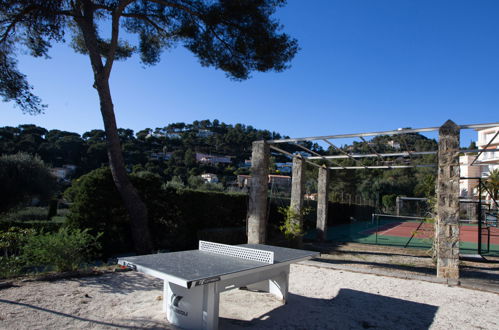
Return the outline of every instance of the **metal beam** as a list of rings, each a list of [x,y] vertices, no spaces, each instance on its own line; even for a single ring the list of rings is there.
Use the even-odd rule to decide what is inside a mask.
[[[310,153],[311,154],[313,154],[320,158],[329,162],[337,166],[343,167],[344,169],[344,166],[340,164],[330,160],[328,160],[324,157],[326,156],[320,155],[320,154],[305,147],[301,145],[296,143],[292,143],[292,144],[297,146],[302,149]],[[307,159],[309,159],[309,157],[304,157]]]
[[[460,125],[460,129],[480,129],[494,127],[499,126],[499,123],[497,122],[495,123],[490,123],[478,124]]]
[[[315,159],[319,159],[323,157],[327,159],[336,159],[357,158],[366,158],[379,157],[375,154],[350,154],[346,155],[335,155],[331,156],[313,157],[314,156],[310,157],[307,158],[311,160]],[[404,151],[405,152],[391,153],[381,153],[380,155],[384,157],[395,157],[404,156],[409,157],[410,155],[409,153]],[[416,155],[433,155],[437,154],[437,151],[428,151],[424,152],[411,152],[411,155],[415,156]]]
[[[294,155],[284,150],[279,148],[272,145],[269,146],[269,147],[274,150],[286,155],[292,158],[296,155]],[[315,163],[308,160],[308,159],[304,157],[304,158],[307,163],[319,168],[321,167],[321,166]]]
[[[418,133],[425,132],[438,131],[440,127],[427,127],[429,128],[409,129],[402,129],[387,131],[371,132],[365,133],[345,134],[322,136],[318,136],[298,138],[283,139],[275,140],[270,140],[266,142],[271,144],[293,142],[308,141],[330,139],[354,138],[361,137],[367,137],[381,135],[394,135],[410,133]],[[476,129],[494,127],[499,126],[499,123],[486,123],[482,124],[478,124],[460,125],[460,129]]]
[[[342,153],[347,157],[351,159],[356,163],[360,164],[360,165],[364,166],[361,162],[351,156],[351,155],[340,148],[334,145],[333,143],[326,139],[322,140],[337,150]],[[332,159],[331,157],[330,159]],[[367,168],[366,166],[365,168]]]
[[[364,138],[365,137],[360,137],[360,138],[368,147],[380,160],[383,160],[383,158]]]
[[[361,140],[367,145],[370,150],[376,154],[379,159],[379,160],[383,161],[384,160],[383,158],[364,138],[365,137],[360,137]],[[391,168],[390,166],[387,168]]]
[[[365,166],[369,169],[390,169],[411,168],[423,168],[436,167],[436,164],[429,164],[425,165],[395,165],[389,166],[385,165],[381,166]],[[365,169],[365,167],[363,166],[347,166],[343,168],[341,167],[328,167],[329,169],[333,170],[337,170],[348,169],[346,170],[355,169]]]
[[[487,153],[488,152],[492,152],[499,151],[499,149],[497,148],[494,149],[470,149],[460,150],[461,153],[465,153],[480,152],[484,153],[483,152]]]
[[[411,133],[422,132],[426,132],[437,131],[440,127],[429,127],[431,128],[411,129],[403,129],[391,131],[385,131],[366,133],[344,134],[324,136],[320,136],[299,138],[282,139],[278,140],[274,140],[266,141],[269,143],[282,143],[293,142],[308,141],[328,139],[337,139],[348,138],[367,137],[381,135],[390,135]]]

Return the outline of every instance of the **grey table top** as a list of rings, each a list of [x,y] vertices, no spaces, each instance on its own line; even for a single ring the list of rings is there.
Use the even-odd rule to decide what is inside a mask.
[[[232,257],[196,250],[167,253],[163,253],[121,258],[118,261],[143,267],[171,276],[184,280],[189,283],[262,267],[268,267],[273,265],[261,262],[248,260]],[[317,252],[293,249],[257,244],[244,244],[239,246],[270,251],[274,252],[274,265],[307,259],[320,255]]]

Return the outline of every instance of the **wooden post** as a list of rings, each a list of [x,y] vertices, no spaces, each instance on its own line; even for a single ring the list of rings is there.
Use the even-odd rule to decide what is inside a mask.
[[[293,219],[293,223],[299,227],[300,231],[304,230],[303,229],[303,205],[304,183],[304,172],[303,170],[304,162],[301,156],[296,156],[293,158],[292,179],[292,183],[291,196],[290,207],[296,215],[295,219]],[[302,238],[303,237],[299,236],[294,243],[298,248],[302,246]]]
[[[317,208],[317,221],[316,225],[317,231],[317,239],[321,241],[327,239],[327,230],[328,208],[328,190],[329,172],[326,166],[319,168],[318,179],[318,185]]]
[[[247,231],[248,241],[249,244],[264,244],[266,240],[267,210],[268,185],[269,163],[269,145],[264,141],[255,141],[252,145],[251,172],[251,178],[249,192],[249,200],[247,221],[248,225]]]
[[[460,135],[460,128],[453,121],[449,120],[439,129],[438,156],[437,202],[437,224],[435,233],[436,237],[437,277],[457,280],[459,277],[459,182],[460,178],[459,159]]]

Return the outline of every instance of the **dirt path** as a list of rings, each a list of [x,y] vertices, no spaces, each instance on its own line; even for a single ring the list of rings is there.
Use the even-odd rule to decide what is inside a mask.
[[[440,284],[350,272],[326,268],[318,266],[292,265],[290,279],[290,293],[288,304],[283,305],[269,294],[234,290],[222,294],[220,303],[221,329],[364,329],[369,328],[392,329],[499,329],[499,295]],[[162,281],[134,272],[126,272],[48,282],[44,281],[26,282],[19,286],[0,290],[0,329],[64,329],[87,328],[101,329],[140,328],[170,328],[161,310]]]

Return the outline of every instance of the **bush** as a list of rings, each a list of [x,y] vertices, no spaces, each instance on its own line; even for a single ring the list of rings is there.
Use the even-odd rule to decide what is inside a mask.
[[[34,229],[25,229],[12,227],[4,231],[0,231],[0,278],[10,277],[15,276],[20,274],[24,266],[24,262],[21,256],[22,248],[28,239],[36,233]]]
[[[52,266],[58,271],[75,271],[84,263],[90,261],[90,259],[100,247],[98,240],[102,234],[94,236],[89,233],[87,229],[83,230],[64,227],[55,233],[41,233],[38,235],[29,236],[25,244],[22,248],[22,256],[27,265],[34,267],[41,267],[45,268]]]
[[[34,197],[38,197],[42,200],[48,198],[55,188],[55,179],[51,174],[43,162],[38,156],[34,156],[24,153],[19,153],[12,155],[6,155],[0,156],[0,188],[0,212],[4,212],[24,202],[28,201]]]
[[[60,228],[64,226],[65,219],[56,219],[62,221],[58,221],[57,222],[55,218],[51,221],[0,221],[0,231],[6,231],[12,227],[16,227],[22,229],[32,229],[38,232],[57,232]]]
[[[20,209],[13,211],[11,211],[2,215],[0,219],[3,221],[28,221],[47,220],[48,209],[45,207],[28,207]]]
[[[189,190],[161,189],[161,180],[157,176],[147,172],[140,172],[140,174],[131,174],[131,180],[148,208],[149,224],[156,249],[181,250],[196,247],[197,243],[196,235],[197,231],[208,228],[221,227],[238,227],[245,226],[247,200],[247,196],[213,192],[205,192]],[[92,228],[91,233],[104,232],[101,240],[104,253],[108,256],[133,250],[129,218],[113,182],[110,170],[106,168],[101,168],[93,171],[75,180],[72,187],[65,192],[65,198],[72,201],[71,212],[68,216],[68,223],[74,228]]]
[[[75,180],[72,186],[64,193],[65,199],[73,202],[70,207],[70,212],[67,217],[69,226],[75,228],[90,228],[90,232],[95,235],[100,232],[104,233],[101,239],[103,250],[106,256],[124,252],[129,252],[132,248],[132,240],[129,217],[123,205],[122,201],[113,181],[110,168],[101,168],[90,172]],[[159,192],[161,183],[157,176],[141,172],[131,176],[132,182],[141,194],[142,199],[146,202],[150,217]]]

